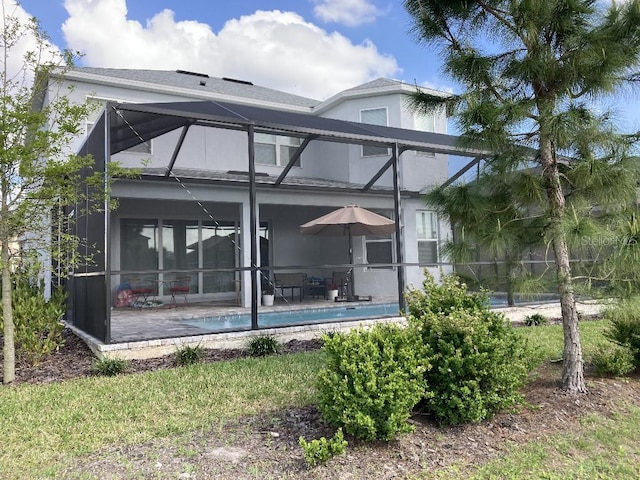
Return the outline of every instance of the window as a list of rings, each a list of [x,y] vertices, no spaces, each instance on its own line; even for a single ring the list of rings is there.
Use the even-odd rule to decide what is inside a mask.
[[[120,263],[123,270],[142,271],[153,270],[157,270],[159,262],[158,233],[158,221],[154,219],[122,219],[120,229],[121,242],[120,249]],[[133,274],[131,275],[123,275],[122,281],[125,282],[129,281],[140,276],[140,274]]]
[[[230,268],[234,268],[236,264],[237,236],[236,225],[232,222],[203,222],[202,227],[202,265],[204,269]],[[217,272],[205,272],[203,275],[203,293],[213,293],[231,291],[235,290],[235,271],[219,271]]]
[[[386,106],[381,108],[367,109],[360,111],[360,121],[363,123],[371,124],[375,125],[388,126],[388,118]],[[362,145],[362,157],[386,155],[390,155],[389,149],[385,147],[372,146]]]
[[[302,142],[300,138],[295,137],[279,136],[270,134],[258,133],[255,136],[255,161],[257,164],[281,166],[286,166]],[[294,165],[300,167],[300,156]]]
[[[393,241],[391,235],[377,236],[367,235],[365,241],[367,263],[372,264],[389,264],[393,263]],[[370,268],[384,268],[388,269],[393,267],[390,266],[382,266],[376,267],[374,266]]]
[[[435,132],[435,114],[415,114],[414,120],[415,130],[427,132]]]
[[[438,263],[438,224],[436,212],[431,211],[418,211],[416,218],[418,257],[418,261],[421,266],[434,265]]]
[[[434,113],[430,114],[416,114],[414,117],[414,126],[416,130],[427,132],[435,132],[435,114]],[[418,155],[434,157],[436,153],[432,152],[416,151]]]
[[[388,234],[386,235],[367,235],[365,238],[365,256],[367,264],[390,264],[394,262],[393,243],[393,234]],[[391,217],[388,212],[380,211],[375,212],[381,215]],[[389,269],[394,268],[388,265],[386,266],[370,267],[372,268]]]
[[[170,295],[169,287],[171,281],[184,276],[190,276],[190,293],[220,293],[236,291],[235,273],[233,269],[237,266],[237,242],[239,229],[235,221],[215,222],[193,220],[155,219],[121,219],[120,228],[120,270],[141,271],[137,274],[124,274],[121,281],[128,281],[142,276],[162,281],[164,295]],[[145,274],[141,272],[160,269],[160,273]],[[221,269],[226,271],[211,271],[197,272],[200,268],[207,270]]]

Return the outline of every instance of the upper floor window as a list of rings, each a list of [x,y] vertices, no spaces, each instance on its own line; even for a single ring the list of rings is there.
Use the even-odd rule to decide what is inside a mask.
[[[417,211],[416,220],[418,256],[418,261],[421,266],[438,264],[438,226],[437,215],[434,211]]]
[[[431,113],[432,114],[416,114],[414,117],[414,125],[416,130],[428,132],[436,132],[435,123],[435,114]]]
[[[414,126],[415,130],[427,132],[436,132],[435,123],[435,114],[431,113],[432,114],[416,114],[414,117]],[[417,151],[417,155],[431,156],[431,157],[435,156],[435,153],[431,152]]]
[[[303,141],[297,137],[291,137],[260,133],[255,133],[255,162],[258,164],[283,166],[287,165]],[[300,156],[293,165],[300,167]]]
[[[388,114],[386,106],[379,108],[365,109],[360,111],[360,119],[361,123],[366,123],[375,125],[388,126]],[[388,155],[390,154],[389,149],[385,147],[372,146],[362,145],[362,157]]]

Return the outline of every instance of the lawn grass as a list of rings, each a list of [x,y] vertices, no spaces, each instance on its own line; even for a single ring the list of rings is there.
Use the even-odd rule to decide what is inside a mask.
[[[44,476],[57,477],[57,466],[62,467],[75,457],[112,444],[137,444],[151,439],[195,431],[202,431],[227,420],[285,406],[298,406],[313,403],[315,396],[315,376],[323,361],[323,352],[317,352],[268,357],[261,359],[250,358],[227,362],[219,362],[133,375],[88,378],[48,385],[22,386],[0,389],[0,478],[40,478]]]
[[[527,339],[529,343],[536,351],[539,356],[541,361],[554,361],[562,359],[563,355],[563,334],[561,325],[544,325],[532,327],[521,327],[514,329],[517,333]],[[586,321],[580,322],[579,328],[583,350],[583,358],[586,362],[590,362],[593,355],[600,346],[612,345],[609,341],[604,338],[603,333],[610,323],[610,322],[603,320],[597,321]]]
[[[165,437],[178,439],[185,434],[208,430],[238,417],[286,407],[312,404],[316,400],[315,378],[324,361],[324,353],[315,352],[202,364],[141,374],[87,378],[46,385],[25,385],[0,389],[0,478],[57,478],[78,457],[111,445],[134,445]],[[590,417],[579,432],[566,433],[520,447],[470,473],[470,465],[462,466],[466,473],[457,477],[454,470],[447,471],[446,475],[426,478],[500,478],[638,478],[640,427],[640,409],[631,406],[626,413],[610,418]],[[518,334],[525,337],[545,361],[556,360],[562,356],[562,326],[517,327]],[[585,359],[587,362],[600,345],[609,343],[601,336],[608,323],[604,321],[587,321],[580,324]],[[604,477],[590,474],[597,471],[608,472]]]
[[[591,415],[585,418],[577,431],[550,436],[541,441],[534,441],[522,446],[513,447],[506,454],[475,469],[470,465],[459,465],[436,472],[425,472],[421,480],[441,479],[460,480],[479,480],[490,479],[513,480],[577,480],[590,479],[635,480],[640,478],[640,408],[636,406],[628,406],[625,413],[617,413],[610,417]]]

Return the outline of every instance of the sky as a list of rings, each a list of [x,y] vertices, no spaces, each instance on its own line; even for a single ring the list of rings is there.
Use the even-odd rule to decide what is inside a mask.
[[[323,100],[341,91],[380,77],[385,77],[446,91],[455,91],[454,84],[443,75],[437,50],[418,43],[411,31],[411,22],[401,0],[62,0],[19,0],[22,9],[17,14],[36,16],[56,47],[82,52],[79,66],[176,70],[180,69],[250,81],[255,84],[316,99]],[[619,128],[625,131],[640,131],[640,91],[624,91],[605,106],[612,105],[619,117]],[[2,0],[6,6],[15,0]],[[448,132],[457,133],[451,124]]]
[[[124,68],[181,69],[251,81],[256,84],[316,99],[323,100],[341,91],[380,77],[391,78],[450,91],[452,87],[440,76],[438,58],[433,52],[417,43],[410,31],[410,21],[401,0],[141,0],[19,0],[26,13],[37,18],[56,46],[82,52],[79,66]]]

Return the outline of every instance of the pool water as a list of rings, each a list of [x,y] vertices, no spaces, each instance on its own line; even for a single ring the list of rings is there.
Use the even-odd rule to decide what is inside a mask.
[[[264,328],[291,325],[317,323],[324,323],[336,321],[371,318],[378,318],[399,315],[399,303],[386,303],[384,304],[356,305],[347,305],[336,307],[315,308],[259,313],[258,318],[258,324],[260,328]],[[183,323],[205,329],[214,330],[237,330],[251,327],[251,314],[236,314],[234,315],[223,315],[190,320],[183,320]]]
[[[399,303],[363,304],[352,305],[347,303],[338,306],[287,310],[258,313],[258,328],[264,328],[306,324],[316,324],[347,320],[380,318],[399,315]],[[249,329],[251,325],[251,316],[247,313],[222,315],[193,319],[183,319],[181,323],[211,331],[229,331]],[[507,306],[506,296],[495,295],[490,298],[491,307]],[[551,299],[539,298],[536,303],[542,303]]]

